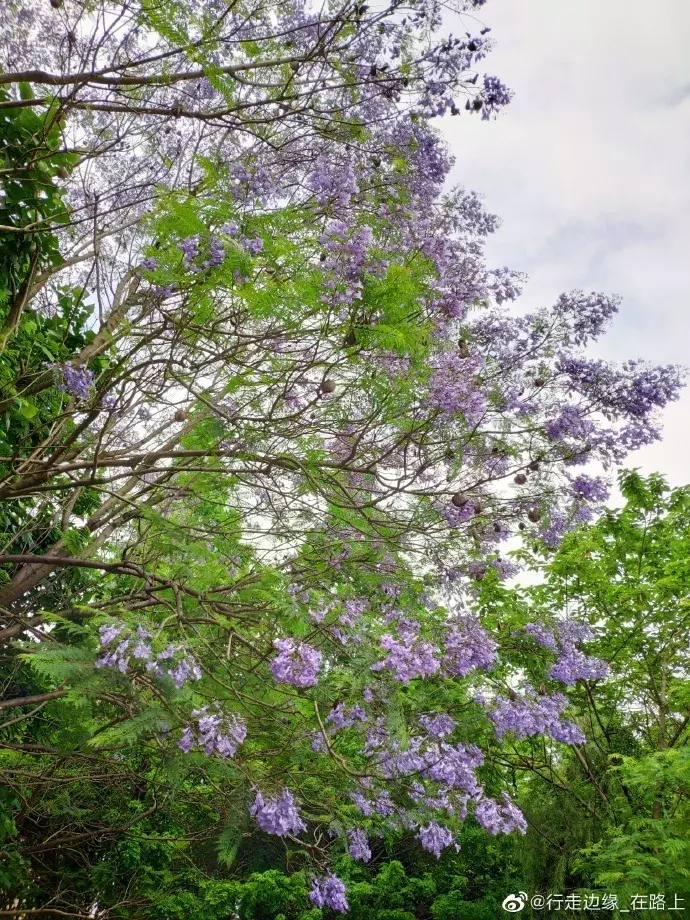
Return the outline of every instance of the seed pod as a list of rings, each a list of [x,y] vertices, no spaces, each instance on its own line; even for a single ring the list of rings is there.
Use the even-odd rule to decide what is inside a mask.
[[[329,394],[334,392],[336,388],[336,385],[334,381],[327,379],[322,382],[321,387],[321,391],[324,393]]]
[[[459,354],[461,358],[465,359],[470,356],[470,349],[465,341],[461,340],[459,343]]]
[[[483,512],[483,507],[481,503],[476,503],[473,507],[473,511],[475,515],[479,515]]]
[[[527,480],[526,474],[522,473],[518,473],[514,478],[514,482],[518,485],[524,485]]]
[[[518,528],[520,531],[524,531],[525,530],[525,526],[524,522],[519,522],[518,527]]]
[[[482,580],[486,573],[486,566],[480,565],[474,570],[473,577],[478,581]]]
[[[458,508],[464,507],[469,501],[469,496],[465,493],[460,491],[454,494],[451,500],[453,505]]]
[[[174,415],[174,420],[180,423],[186,421],[188,418],[188,413],[182,409],[177,409]]]
[[[545,379],[541,377],[537,377],[539,378],[535,378],[534,383],[535,387],[543,387],[545,384]]]
[[[60,9],[63,5],[63,0],[50,0],[50,6],[54,9]]]
[[[494,455],[498,455],[500,452],[500,448],[498,445],[494,445],[491,449],[491,453]]]
[[[348,333],[345,339],[344,344],[345,347],[352,347],[356,346],[357,342],[355,331],[351,329]]]
[[[528,465],[528,469],[532,471],[538,471],[540,467],[540,464],[538,460],[533,460]]]
[[[64,166],[58,168],[56,172],[57,175],[60,179],[65,180],[69,177],[69,172]]]
[[[502,529],[502,528],[499,522],[494,522],[493,527],[494,532],[496,533],[500,533]]]
[[[381,161],[380,157],[376,156],[375,155],[372,159],[372,166],[375,168],[379,168],[381,165]]]
[[[72,44],[76,43],[76,33],[70,30],[71,31],[68,31],[66,36],[69,43]]]
[[[536,508],[531,508],[528,512],[527,516],[529,520],[533,523],[538,523],[541,518],[541,514],[539,509],[535,507]]]

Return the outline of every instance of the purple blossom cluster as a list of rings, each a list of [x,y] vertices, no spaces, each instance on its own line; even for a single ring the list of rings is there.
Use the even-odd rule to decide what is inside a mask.
[[[497,737],[501,739],[510,731],[519,739],[525,738],[539,734],[546,735],[557,741],[570,744],[583,744],[585,739],[583,734],[575,724],[561,719],[561,715],[569,703],[563,694],[543,695],[538,696],[529,687],[524,697],[506,698],[497,698],[493,709],[489,711],[489,717],[493,721]]]
[[[515,830],[524,835],[527,830],[527,823],[523,814],[506,793],[502,793],[502,801],[498,802],[490,798],[484,796],[476,803],[474,814],[479,824],[492,835],[505,834]]]
[[[278,654],[269,665],[276,682],[289,684],[301,688],[307,688],[315,685],[318,680],[318,675],[321,665],[322,653],[305,643],[290,638],[275,640],[274,645],[278,650]]]
[[[335,875],[329,873],[324,876],[313,878],[309,898],[317,908],[329,908],[337,912],[345,913],[350,909],[346,896],[347,892],[345,884]]]
[[[250,814],[265,833],[282,837],[298,834],[306,829],[306,825],[300,815],[291,792],[285,787],[279,795],[271,799],[265,800],[261,791],[257,792],[253,803],[250,808]]]
[[[453,844],[453,836],[450,830],[433,821],[420,828],[417,835],[423,848],[432,853],[439,859],[443,849]]]
[[[115,645],[112,643],[124,632],[124,627],[108,626],[103,625],[99,631],[102,653],[95,663],[95,667],[112,667],[123,673],[127,673],[131,662],[145,663],[145,671],[160,679],[167,677],[171,679],[177,689],[181,689],[189,680],[196,681],[201,679],[202,673],[197,660],[180,646],[171,645],[159,652],[155,653],[150,642],[152,635],[141,627],[137,627],[136,638],[130,634]]]
[[[482,628],[477,618],[465,617],[454,622],[444,636],[445,653],[442,661],[445,672],[453,676],[465,676],[473,668],[490,669],[495,664],[497,644],[493,638]]]
[[[192,716],[196,721],[196,727],[189,726],[184,729],[178,745],[181,750],[188,754],[194,747],[202,748],[205,754],[210,755],[216,753],[224,759],[235,755],[236,751],[246,738],[246,726],[243,720],[236,715],[225,716],[220,710],[210,711],[208,706],[192,712]]]
[[[76,398],[83,401],[88,401],[92,396],[95,383],[95,373],[85,366],[75,365],[72,361],[67,361],[62,365],[50,364],[46,364],[47,367],[59,369],[62,375],[62,382],[61,389],[65,392],[69,393]]]
[[[356,828],[348,831],[348,851],[350,856],[355,859],[367,863],[371,858],[371,850],[366,835],[363,830]]]

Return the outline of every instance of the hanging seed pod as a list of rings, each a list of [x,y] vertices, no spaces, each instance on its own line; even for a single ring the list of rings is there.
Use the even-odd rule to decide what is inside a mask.
[[[63,0],[50,0],[50,6],[54,9],[60,9],[63,5]]]
[[[348,333],[345,339],[344,344],[345,347],[353,347],[357,345],[357,341],[355,332],[351,329]]]
[[[501,524],[498,522],[494,522],[493,527],[494,532],[499,534],[502,530]]]
[[[486,566],[480,565],[473,571],[473,576],[475,580],[479,581],[483,579],[486,573]]]
[[[541,377],[537,377],[536,379],[535,377],[534,383],[535,387],[543,387],[546,383],[545,379]]]
[[[525,526],[524,522],[519,522],[518,527],[518,528],[520,531],[524,531],[525,530]]]
[[[454,494],[451,500],[453,505],[458,508],[464,507],[469,501],[469,496],[465,493],[460,491]]]
[[[480,515],[483,511],[483,507],[481,503],[476,503],[473,507],[473,511],[475,515]]]
[[[188,413],[182,409],[177,409],[174,415],[174,420],[180,423],[186,421],[188,418]]]
[[[529,510],[527,516],[529,520],[533,523],[538,523],[541,518],[541,514],[539,509],[535,507]]]
[[[515,484],[520,485],[524,485],[527,480],[526,474],[522,473],[518,473],[514,478]]]
[[[532,460],[528,466],[528,469],[532,471],[538,471],[540,467],[540,464],[538,460]]]
[[[320,389],[324,393],[329,394],[334,392],[336,388],[336,385],[334,381],[327,379],[322,382]]]
[[[69,177],[69,172],[64,166],[57,169],[56,174],[60,179],[65,180]]]

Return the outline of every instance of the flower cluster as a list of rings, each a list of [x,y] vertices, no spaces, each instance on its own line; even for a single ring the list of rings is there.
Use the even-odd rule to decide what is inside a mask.
[[[223,758],[233,757],[239,747],[244,741],[246,737],[246,726],[242,719],[235,715],[226,716],[218,710],[210,711],[208,706],[192,712],[192,716],[196,721],[196,727],[186,727],[178,744],[181,750],[188,754],[193,747],[202,748],[205,754],[210,755],[216,753]]]
[[[306,829],[306,825],[300,815],[290,791],[286,788],[276,797],[265,801],[261,792],[257,792],[253,803],[250,809],[250,814],[265,833],[282,837],[298,834]]]
[[[151,643],[151,633],[137,626],[136,639],[130,634],[115,645],[112,643],[124,632],[124,627],[102,626],[100,630],[100,641],[102,653],[95,663],[96,667],[112,667],[123,673],[127,673],[131,662],[145,663],[145,670],[160,679],[166,676],[171,679],[176,688],[180,689],[190,680],[196,681],[201,679],[202,673],[197,660],[180,646],[171,645],[159,652],[154,652]]]
[[[271,662],[270,669],[276,681],[280,683],[286,683],[301,688],[306,688],[316,685],[322,659],[322,653],[308,645],[290,638],[275,640],[274,644],[279,653]]]
[[[337,912],[345,913],[350,909],[346,896],[346,887],[342,880],[330,873],[324,876],[314,877],[309,897],[313,904],[319,908],[329,908]]]

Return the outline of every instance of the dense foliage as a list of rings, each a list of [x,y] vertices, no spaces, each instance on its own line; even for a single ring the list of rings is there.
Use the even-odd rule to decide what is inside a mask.
[[[9,893],[8,911],[61,911],[71,917],[317,917],[334,910],[354,917],[405,920],[419,910],[456,917],[460,901],[484,916],[496,908],[499,868],[489,885],[485,866],[501,866],[506,882],[519,862],[509,841],[528,830],[532,790],[559,766],[588,781],[606,803],[622,793],[631,810],[604,819],[590,788],[575,791],[596,832],[568,844],[578,885],[634,881],[610,868],[640,847],[647,877],[659,878],[659,851],[680,852],[684,810],[666,803],[682,787],[684,725],[677,736],[677,634],[665,641],[663,751],[645,749],[646,767],[607,757],[637,753],[583,718],[583,695],[602,685],[614,701],[616,666],[588,607],[564,608],[561,582],[526,595],[510,593],[501,583],[519,570],[505,542],[520,535],[550,553],[573,527],[593,520],[608,496],[602,471],[658,436],[656,413],[678,395],[682,376],[676,367],[612,366],[586,354],[604,331],[618,303],[600,293],[563,295],[551,309],[518,317],[509,306],[519,293],[520,275],[484,264],[483,241],[498,225],[467,190],[444,191],[452,160],[430,120],[447,111],[489,118],[511,94],[475,69],[491,46],[476,20],[480,0],[457,0],[466,38],[440,35],[440,4],[396,3],[372,11],[358,3],[323,8],[273,2],[52,0],[41,7],[12,0],[1,10],[0,560],[2,882]],[[635,839],[641,815],[632,806],[646,770],[658,772],[647,844]],[[661,483],[637,484],[638,492],[662,498]],[[465,845],[485,862],[484,871],[465,856]],[[595,589],[581,573],[581,597]],[[639,694],[650,694],[641,666]]]

